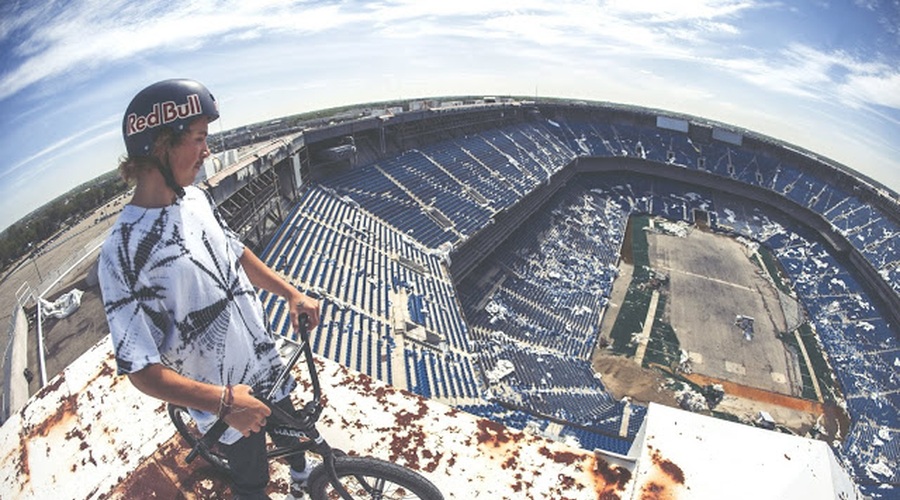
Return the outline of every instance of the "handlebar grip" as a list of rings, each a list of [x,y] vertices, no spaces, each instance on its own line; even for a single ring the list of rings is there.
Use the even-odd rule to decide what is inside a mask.
[[[190,453],[186,456],[185,461],[188,465],[194,460],[201,451],[201,449],[205,450],[208,449],[218,441],[221,436],[225,433],[229,426],[223,419],[218,419],[213,425],[206,434],[205,434],[199,439]]]
[[[309,330],[309,317],[307,313],[301,313],[298,318],[298,320],[299,324],[302,329]]]
[[[199,445],[196,445],[191,451],[185,458],[185,463],[188,464],[192,463],[195,460],[199,453]]]

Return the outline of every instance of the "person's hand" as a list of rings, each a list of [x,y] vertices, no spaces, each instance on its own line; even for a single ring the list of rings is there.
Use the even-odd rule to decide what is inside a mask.
[[[252,433],[261,431],[266,425],[266,418],[271,414],[271,410],[261,401],[256,398],[252,395],[252,388],[247,385],[240,384],[232,387],[234,398],[229,412],[224,419],[226,423],[240,432],[244,437],[248,437]]]
[[[302,313],[308,315],[308,330],[313,330],[319,323],[319,313],[320,305],[319,301],[297,291],[288,298],[290,319],[292,326],[295,331],[299,331],[299,318]]]

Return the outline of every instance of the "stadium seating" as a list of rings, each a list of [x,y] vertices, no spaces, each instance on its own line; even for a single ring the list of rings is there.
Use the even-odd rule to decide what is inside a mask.
[[[766,154],[715,141],[696,145],[685,134],[653,127],[558,117],[505,126],[417,147],[312,183],[261,254],[266,262],[300,288],[325,298],[321,324],[312,343],[316,352],[380,379],[517,428],[532,424],[544,428],[550,419],[570,422],[560,435],[577,438],[584,446],[624,452],[641,424],[646,408],[630,404],[626,436],[619,437],[627,404],[612,399],[587,365],[612,285],[629,216],[640,212],[691,223],[696,209],[708,212],[712,227],[749,238],[772,248],[792,282],[838,374],[851,417],[850,433],[838,453],[854,467],[856,477],[865,477],[865,465],[879,459],[897,460],[898,440],[879,439],[885,428],[898,429],[897,362],[900,350],[890,328],[873,310],[863,288],[809,231],[757,207],[717,196],[708,190],[634,175],[605,175],[566,186],[482,264],[503,270],[494,276],[479,271],[455,286],[442,254],[463,244],[501,212],[509,210],[579,156],[638,157],[661,164],[704,171],[767,189],[819,213],[853,244],[895,290],[900,294],[900,228],[849,190]],[[263,292],[259,295],[274,332],[290,336],[286,308],[279,297]],[[409,322],[442,339],[438,346],[402,337],[394,331],[398,305]],[[513,363],[514,371],[492,386],[484,378],[503,360]]]

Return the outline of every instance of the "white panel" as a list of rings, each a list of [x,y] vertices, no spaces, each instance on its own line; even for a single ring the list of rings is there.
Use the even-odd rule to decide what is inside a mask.
[[[739,146],[741,146],[743,137],[741,134],[718,128],[714,128],[712,132],[712,137],[717,140]]]
[[[688,121],[662,116],[657,116],[657,127],[660,128],[686,133],[688,132],[689,126]]]

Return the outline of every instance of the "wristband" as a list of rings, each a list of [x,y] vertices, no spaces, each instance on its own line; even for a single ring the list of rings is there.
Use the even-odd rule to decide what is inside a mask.
[[[232,386],[229,384],[222,387],[222,394],[221,392],[219,407],[217,413],[217,419],[224,419],[230,412],[234,399]]]

